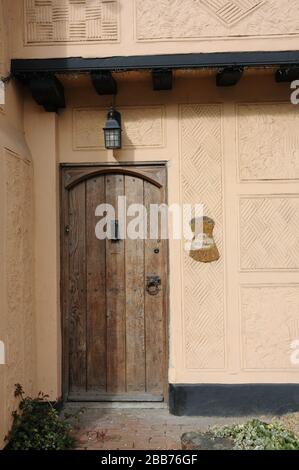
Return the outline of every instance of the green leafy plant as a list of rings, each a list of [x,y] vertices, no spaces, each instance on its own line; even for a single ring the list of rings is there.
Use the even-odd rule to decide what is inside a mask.
[[[211,428],[210,431],[213,437],[230,438],[234,440],[234,450],[299,450],[299,439],[295,434],[284,427],[282,423],[276,421],[272,423],[265,423],[258,419],[254,419],[244,424],[229,426]]]
[[[17,384],[15,387],[15,397],[20,398],[19,409],[13,413],[13,421],[12,428],[6,439],[7,443],[6,450],[61,450],[72,449],[74,446],[74,439],[71,433],[71,426],[64,420],[60,418],[58,412],[49,400],[49,396],[40,392],[36,398],[26,397],[21,385]]]

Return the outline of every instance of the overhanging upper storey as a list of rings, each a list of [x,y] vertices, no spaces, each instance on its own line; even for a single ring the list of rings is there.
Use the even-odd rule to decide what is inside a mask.
[[[155,0],[107,0],[81,1],[63,0],[59,1],[16,0],[6,3],[5,19],[9,26],[13,75],[28,85],[35,100],[48,111],[55,111],[65,106],[64,90],[61,74],[83,73],[89,76],[96,93],[100,95],[116,95],[117,89],[118,72],[150,72],[152,76],[152,86],[155,91],[172,90],[174,74],[180,70],[211,70],[215,77],[215,84],[220,87],[235,86],[250,67],[272,67],[276,81],[290,81],[299,78],[299,54],[298,50],[299,28],[299,4],[298,0],[226,0],[189,0],[160,2]]]
[[[211,68],[238,67],[293,66],[299,63],[299,50],[293,51],[243,52],[178,54],[152,55],[119,56],[104,58],[85,58],[79,57],[71,58],[37,59],[16,59],[12,60],[12,73],[16,76],[24,74],[41,73],[56,73],[79,72],[108,71],[114,72],[123,71],[150,70],[181,69]]]
[[[152,86],[155,91],[171,90],[173,83],[173,74],[180,70],[208,70],[215,76],[215,85],[219,87],[235,86],[241,79],[244,73],[249,69],[266,69],[273,70],[273,78],[278,82],[290,82],[299,78],[299,51],[274,51],[272,52],[248,52],[181,54],[128,56],[123,56],[104,58],[76,58],[34,59],[12,59],[11,72],[14,77],[29,86],[34,99],[48,111],[52,112],[65,107],[64,88],[59,78],[64,75],[79,74],[89,75],[92,84],[96,92],[100,95],[117,95],[117,75],[122,72],[152,73]]]

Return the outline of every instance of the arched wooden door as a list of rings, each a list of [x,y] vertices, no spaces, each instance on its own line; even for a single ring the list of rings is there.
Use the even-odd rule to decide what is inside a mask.
[[[126,196],[127,207],[133,204],[143,204],[148,210],[151,204],[162,204],[166,198],[166,169],[163,165],[153,166],[104,166],[63,166],[61,172],[62,203],[61,224],[62,252],[61,263],[62,271],[63,375],[65,399],[76,401],[164,401],[167,382],[167,246],[166,240],[137,239],[101,240],[96,237],[95,227],[100,218],[96,216],[96,207],[106,202],[116,208],[116,220],[119,216],[117,206],[119,196]],[[162,280],[157,294],[148,288],[148,276],[154,275]],[[133,217],[127,217],[127,225]]]

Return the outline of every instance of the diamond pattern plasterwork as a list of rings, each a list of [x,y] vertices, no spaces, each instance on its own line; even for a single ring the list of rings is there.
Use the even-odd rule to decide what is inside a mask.
[[[123,144],[123,148],[140,147],[162,147],[164,144],[164,127],[163,108],[159,106],[151,106],[147,107],[132,107],[118,108],[122,114]],[[104,142],[103,129],[106,119],[107,113],[107,109],[90,108],[79,108],[74,110],[74,122],[73,143],[74,149],[105,149]]]
[[[260,270],[299,269],[299,197],[265,197],[242,198],[240,202],[240,208],[241,268],[244,270]]]
[[[184,312],[185,334],[185,355],[187,369],[219,369],[225,366],[223,278],[222,233],[222,163],[221,140],[221,107],[217,105],[183,105],[181,109],[181,147],[183,204],[189,203],[194,204],[203,203],[205,214],[213,218],[216,223],[215,230],[215,237],[221,256],[219,261],[209,264],[205,264],[194,261],[186,251],[184,255]]]
[[[135,0],[136,39],[140,41],[154,41],[161,40],[165,41],[198,40],[208,38],[233,38],[239,41],[241,38],[256,37],[283,36],[293,37],[298,35],[299,27],[299,2],[294,0],[182,0],[139,0]]]
[[[241,287],[241,294],[242,337],[243,349],[243,363],[245,369],[264,369],[268,370],[283,369],[295,369],[299,367],[291,364],[291,343],[299,338],[299,285],[293,286],[288,286],[250,287]]]
[[[299,136],[298,132],[299,124],[299,116],[298,109],[294,106],[290,104],[280,103],[268,104],[270,103],[260,103],[256,104],[243,104],[238,106],[237,116],[238,122],[239,172],[241,180],[264,180],[299,179]]]
[[[118,0],[25,0],[26,44],[52,43],[69,42],[77,42],[118,41]]]
[[[239,21],[246,16],[261,6],[265,2],[262,0],[201,0],[202,4],[210,9],[216,16],[219,19],[229,26]]]

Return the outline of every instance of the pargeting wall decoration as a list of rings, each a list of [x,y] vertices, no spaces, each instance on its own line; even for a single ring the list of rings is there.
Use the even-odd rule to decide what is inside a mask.
[[[3,155],[5,168],[4,172],[5,178],[4,182],[6,194],[5,221],[5,247],[6,245],[4,264],[6,270],[7,288],[6,286],[7,298],[6,325],[6,340],[7,362],[10,361],[6,375],[6,396],[10,397],[6,405],[6,416],[9,417],[15,408],[15,402],[11,392],[18,377],[28,392],[32,393],[35,367],[35,341],[34,337],[35,321],[34,314],[33,273],[34,261],[32,245],[33,236],[33,169],[31,163],[21,157],[22,156],[6,150]]]
[[[135,21],[136,37],[138,41],[155,41],[160,40],[167,41],[198,40],[206,38],[227,38],[239,40],[254,37],[262,38],[272,36],[293,37],[298,35],[298,24],[299,4],[298,0],[164,0],[159,2],[152,0],[135,0]]]
[[[157,147],[161,148],[165,145],[164,138],[164,108],[160,106],[130,106],[126,107],[117,107],[122,114],[123,140],[122,148],[127,148],[146,147],[150,148]],[[90,149],[91,150],[105,149],[103,130],[105,124],[107,113],[107,108],[94,108],[76,108],[73,112],[73,148],[76,150]]]
[[[204,214],[211,215],[216,222],[214,231],[220,254],[223,249],[223,223],[222,146],[222,130],[221,119],[223,111],[220,104],[186,104],[180,106],[180,130],[182,173],[182,203],[196,205],[201,200],[204,208]],[[183,318],[184,324],[184,350],[186,369],[212,371],[225,369],[226,360],[224,278],[224,255],[215,264],[196,262],[190,257],[190,252],[184,251],[183,266],[183,284],[184,306]]]
[[[114,42],[119,40],[119,25],[118,4],[118,0],[25,0],[25,43],[30,44],[49,43],[49,44],[65,42],[73,43],[74,42],[101,42],[99,41]]]
[[[206,1],[200,0],[202,4],[210,9],[215,15],[219,20],[223,21],[226,25],[231,25],[239,21],[251,13],[256,9],[260,7],[264,3],[264,0],[204,0]]]
[[[295,370],[299,367],[290,361],[291,343],[299,337],[299,284],[270,284],[268,285],[245,285],[241,286],[241,312],[243,355],[243,368],[249,370]]]
[[[255,195],[257,196],[245,197],[240,198],[240,249],[241,271],[269,270],[299,270],[299,199],[297,195]]]
[[[213,235],[215,223],[211,218],[207,217],[201,217],[192,219],[190,224],[191,228],[195,235],[191,244],[190,257],[196,261],[206,263],[210,263],[218,260],[220,257]]]
[[[239,165],[239,177],[241,181],[250,181],[289,180],[299,179],[299,134],[298,136],[299,116],[297,107],[289,103],[279,102],[263,103],[242,103],[237,106],[238,147]]]

